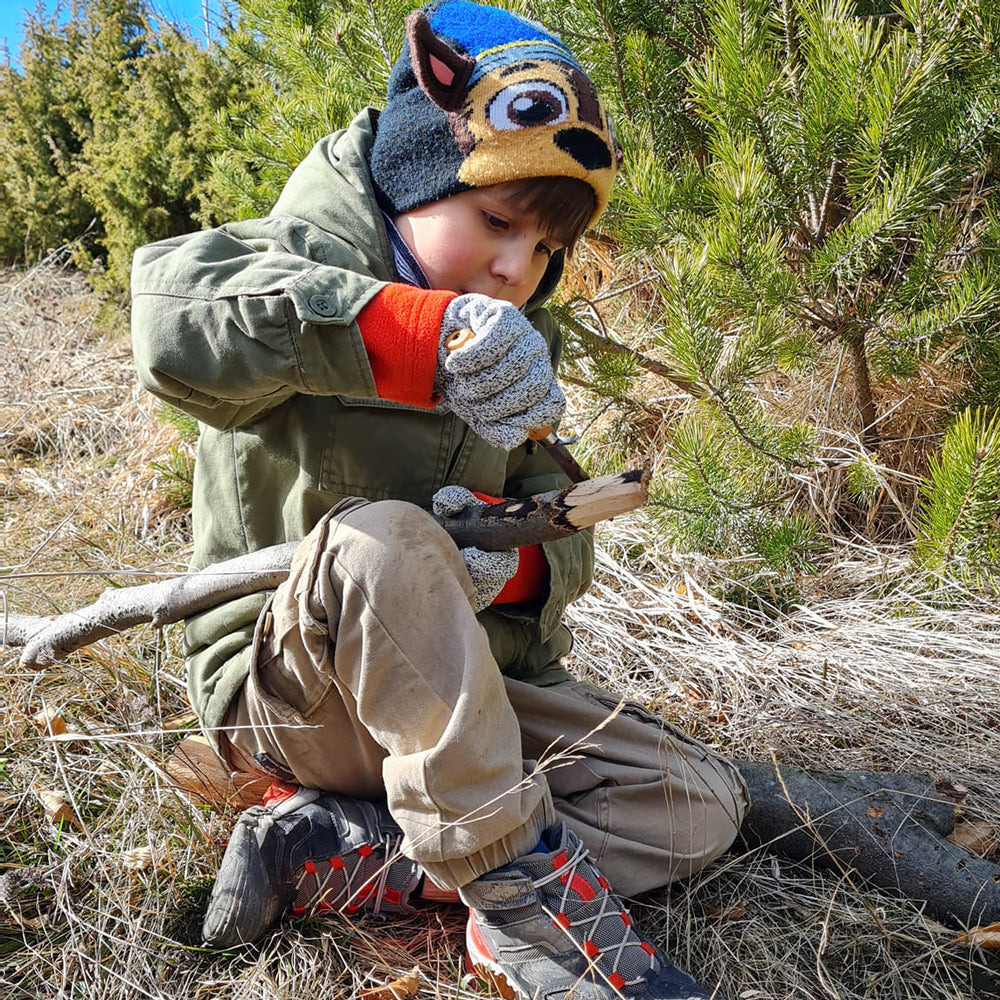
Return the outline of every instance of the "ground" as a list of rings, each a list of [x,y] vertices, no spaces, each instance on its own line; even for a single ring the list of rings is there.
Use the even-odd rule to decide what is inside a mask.
[[[4,998],[198,998],[347,997],[420,966],[420,996],[469,997],[483,993],[461,973],[462,915],[458,907],[426,908],[403,920],[313,921],[280,927],[253,950],[221,955],[199,948],[197,934],[208,888],[234,815],[192,803],[172,786],[163,764],[192,721],[184,695],[176,629],[134,629],[40,673],[20,668],[15,650],[0,649],[4,744],[0,756],[0,989]],[[839,560],[808,586],[809,600],[776,618],[736,617],[705,582],[713,575],[698,557],[673,552],[638,513],[601,529],[597,585],[570,613],[576,670],[647,704],[726,755],[798,766],[924,772],[967,786],[984,820],[1000,828],[998,667],[1000,618],[990,604],[960,593],[931,604],[907,575],[906,551],[871,549]],[[136,389],[127,340],[95,299],[80,276],[53,262],[27,273],[0,273],[0,629],[4,608],[38,614],[77,607],[104,589],[184,567],[190,527],[182,503],[191,444],[151,399]],[[803,870],[766,853],[737,849],[697,878],[632,906],[642,925],[678,964],[721,986],[730,1000],[847,999],[972,1000],[1000,996],[991,952],[973,949],[911,902],[867,889],[855,877]]]

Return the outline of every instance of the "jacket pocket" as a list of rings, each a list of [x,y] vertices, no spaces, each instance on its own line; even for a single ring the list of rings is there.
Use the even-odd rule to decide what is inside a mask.
[[[503,460],[483,463],[477,459],[478,448],[473,447],[471,460],[465,453],[471,433],[466,426],[444,407],[427,410],[381,399],[337,396],[330,399],[332,410],[326,443],[321,460],[320,488],[330,493],[346,496],[360,496],[371,500],[394,499],[405,500],[427,508],[435,491],[447,483],[458,483],[474,490],[489,492],[503,486]],[[482,448],[495,452],[483,441]]]

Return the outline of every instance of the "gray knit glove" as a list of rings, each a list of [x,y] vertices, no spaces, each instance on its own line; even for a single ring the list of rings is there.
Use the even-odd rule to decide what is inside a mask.
[[[435,385],[446,406],[487,442],[497,447],[511,450],[524,442],[531,430],[555,424],[565,411],[565,399],[555,379],[545,341],[518,309],[511,304],[479,294],[466,294],[456,298],[446,308],[443,318]],[[464,345],[449,352],[447,342],[452,333],[467,327],[476,335]]]
[[[519,559],[517,550],[497,551],[488,552],[474,547],[468,547],[460,550],[476,591],[473,606],[477,613],[490,606],[508,580],[514,576],[518,569]],[[456,516],[469,506],[486,504],[466,488],[454,484],[440,489],[432,497],[433,513],[438,517]]]

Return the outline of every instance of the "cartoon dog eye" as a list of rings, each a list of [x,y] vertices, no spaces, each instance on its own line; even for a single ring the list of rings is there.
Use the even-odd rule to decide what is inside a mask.
[[[560,123],[568,119],[568,104],[566,96],[559,88],[550,82],[542,80],[523,80],[505,87],[494,96],[487,107],[487,116],[491,125],[498,130],[513,130]]]

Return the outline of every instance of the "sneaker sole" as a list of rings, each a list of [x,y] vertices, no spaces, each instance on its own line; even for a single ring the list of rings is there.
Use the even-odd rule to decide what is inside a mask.
[[[499,966],[491,961],[484,961],[480,963],[470,963],[467,958],[466,965],[466,971],[491,986],[506,1000],[536,1000],[536,996],[530,996],[519,989],[507,979],[506,975],[501,971]],[[571,991],[567,996],[572,997],[576,994]],[[620,992],[617,996],[623,996]]]
[[[489,983],[507,1000],[532,1000],[507,979],[501,967],[485,949],[485,945],[479,938],[480,932],[470,911],[467,925],[465,967],[467,972]]]

